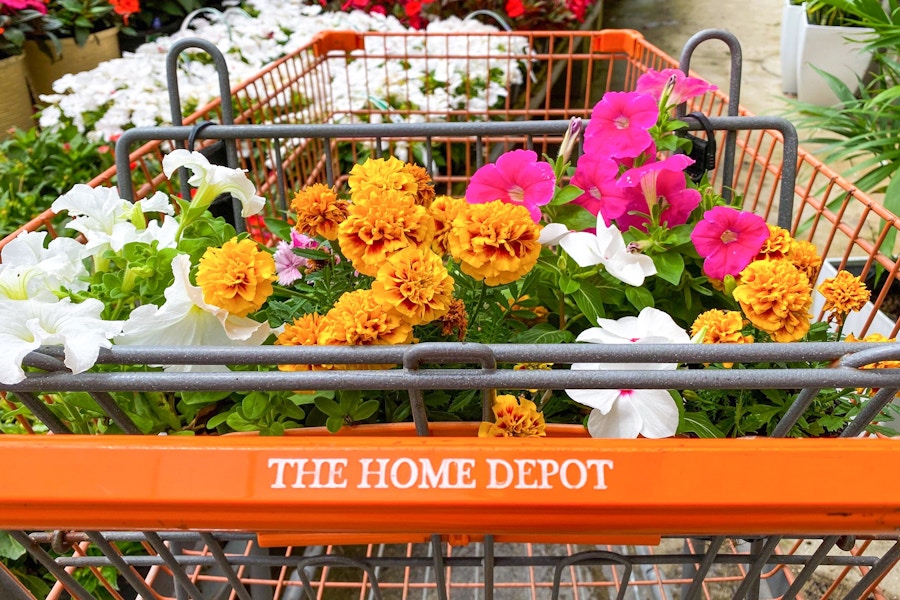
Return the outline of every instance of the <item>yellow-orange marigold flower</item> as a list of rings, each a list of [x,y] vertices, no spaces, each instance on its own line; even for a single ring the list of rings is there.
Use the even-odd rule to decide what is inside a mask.
[[[310,313],[296,319],[291,324],[285,324],[283,332],[279,335],[274,343],[278,345],[291,346],[317,346],[322,321],[322,317],[317,313]],[[302,371],[331,369],[332,365],[290,364],[282,364],[277,367],[283,371]]]
[[[823,310],[830,313],[829,321],[834,320],[840,325],[849,312],[861,310],[870,299],[870,293],[861,278],[852,274],[845,270],[840,270],[835,277],[824,280],[818,289],[825,299]]]
[[[453,227],[453,223],[456,218],[468,205],[464,199],[442,195],[435,198],[430,207],[429,211],[435,222],[435,233],[432,248],[437,254],[443,256],[449,253],[448,239]]]
[[[712,344],[723,343],[753,343],[753,337],[743,335],[742,330],[746,322],[739,311],[727,311],[716,309],[711,309],[699,315],[691,326],[691,335],[696,336],[703,330],[704,336],[700,343]]]
[[[408,163],[404,165],[404,171],[411,175],[415,178],[417,188],[416,193],[416,203],[427,208],[429,208],[434,199],[436,194],[433,185],[432,179],[425,168],[412,163]]]
[[[372,197],[364,204],[350,204],[348,218],[339,225],[338,236],[340,249],[358,271],[366,275],[375,276],[379,267],[395,252],[408,248],[429,248],[433,239],[435,226],[434,221],[425,208],[415,204],[414,197],[395,190],[391,190]]]
[[[541,229],[532,219],[527,207],[494,201],[483,204],[467,204],[454,221],[448,244],[451,254],[458,260],[462,271],[477,280],[484,280],[487,285],[493,286],[505,284],[515,281],[530,271],[536,263],[542,246],[538,241]]]
[[[537,410],[535,403],[523,397],[517,398],[512,395],[498,395],[492,407],[495,418],[495,423],[483,422],[479,429],[478,437],[546,437],[544,416],[541,411]]]
[[[338,198],[333,189],[323,184],[314,184],[296,193],[291,203],[291,209],[296,215],[295,229],[300,233],[310,236],[317,236],[330,240],[337,239],[338,226],[347,216],[348,201]]]
[[[790,250],[793,240],[789,232],[785,229],[775,225],[768,224],[770,235],[768,239],[764,242],[756,259],[761,259],[765,258],[772,259],[777,259],[784,258]]]
[[[386,159],[380,158],[375,159],[369,158],[363,163],[354,165],[349,173],[348,182],[352,203],[361,204],[368,202],[373,196],[377,196],[386,191],[393,191],[407,195],[414,199],[417,197],[419,185],[416,176],[406,170],[406,163],[392,156]]]
[[[792,264],[806,274],[810,282],[816,281],[822,262],[822,258],[818,253],[816,246],[811,242],[803,240],[793,240],[790,249],[788,253],[787,258]]]
[[[895,342],[895,338],[890,338],[878,333],[868,335],[861,339],[856,338],[853,334],[846,336],[845,341],[850,342],[874,342],[878,343]],[[888,360],[865,365],[860,368],[864,369],[900,369],[900,361]],[[868,390],[871,395],[877,392],[877,388]],[[867,390],[862,389],[858,389],[858,393],[863,393]],[[896,395],[900,398],[900,392]]]
[[[379,268],[372,286],[372,290],[376,300],[400,313],[412,325],[428,323],[446,314],[449,309],[454,287],[454,281],[439,256],[428,249],[419,249],[413,248],[399,251],[388,257],[387,261]]]
[[[219,248],[208,248],[199,261],[197,276],[197,284],[202,290],[204,301],[224,309],[237,316],[244,316],[260,308],[273,292],[272,282],[276,280],[275,263],[271,254],[260,250],[258,244],[250,239],[238,240],[234,238]]]
[[[341,297],[323,318],[320,324],[318,345],[346,345],[355,346],[404,344],[412,341],[412,326],[395,311],[386,307],[376,299],[372,290],[366,289],[343,293]]]
[[[740,283],[733,292],[733,297],[739,302],[744,313],[753,325],[769,334],[772,339],[778,342],[796,341],[805,336],[809,329],[811,316],[808,312],[812,302],[810,283],[806,275],[784,259],[754,261],[740,273]]]

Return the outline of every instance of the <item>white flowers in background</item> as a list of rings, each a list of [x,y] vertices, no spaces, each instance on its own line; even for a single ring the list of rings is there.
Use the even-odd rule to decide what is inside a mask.
[[[641,286],[647,276],[655,275],[657,271],[651,258],[639,252],[633,251],[625,244],[622,234],[615,225],[606,226],[602,215],[598,213],[596,233],[569,231],[564,225],[556,223],[548,224],[542,231],[539,241],[543,244],[559,244],[573,259],[581,267],[593,266],[602,264],[611,275],[623,282],[633,286]]]
[[[245,317],[234,316],[226,310],[206,303],[200,288],[190,283],[190,257],[180,253],[172,261],[174,281],[165,292],[166,303],[159,307],[151,304],[140,306],[133,310],[122,328],[122,334],[115,338],[116,345],[139,345],[184,346],[201,345],[216,346],[261,345],[272,332],[268,325]],[[179,365],[168,365],[164,370],[177,372],[196,371],[228,371],[227,367]]]
[[[592,436],[600,438],[635,438],[639,435],[650,438],[662,438],[674,435],[678,427],[679,413],[675,398],[667,390],[637,389],[567,389],[566,393],[574,400],[593,409],[588,420],[588,429]],[[629,316],[616,320],[598,319],[598,327],[584,330],[575,341],[581,342],[611,344],[633,344],[690,343],[689,334],[678,326],[669,315],[655,308],[647,307],[642,310],[637,317]],[[577,363],[572,365],[572,370],[673,370],[678,367],[678,363]]]
[[[196,36],[212,42],[225,54],[232,87],[256,75],[264,66],[311,42],[316,33],[327,30],[408,32],[395,18],[361,11],[325,13],[320,6],[299,0],[248,0],[255,16],[233,8],[220,13],[202,13],[179,32],[141,46],[138,50],[82,73],[65,75],[54,83],[54,94],[42,97],[41,128],[51,128],[63,121],[71,122],[92,139],[113,140],[127,128],[163,125],[171,122],[165,71],[166,52],[175,40]],[[502,58],[521,54],[527,47],[527,38],[519,36],[465,36],[470,32],[497,32],[497,28],[476,21],[453,18],[429,24],[428,31],[456,34],[431,40],[421,36],[392,41],[390,46],[377,48],[378,38],[367,39],[367,51],[358,53],[350,63],[341,56],[331,90],[320,90],[330,97],[306,98],[320,110],[326,105],[337,114],[336,121],[346,120],[350,110],[371,108],[371,98],[402,98],[406,105],[417,106],[436,114],[467,107],[476,113],[505,99],[509,86],[523,83],[523,66],[515,59]],[[219,97],[218,75],[201,50],[191,49],[182,54],[178,75],[182,106],[201,106]],[[427,53],[448,53],[462,58],[438,60],[417,60],[414,55]],[[393,60],[363,58],[371,52],[398,57]],[[299,115],[290,122],[314,122],[313,115]],[[366,80],[373,88],[368,92],[359,92],[359,81]],[[466,100],[466,88],[483,91]],[[488,59],[466,59],[467,55],[492,57]],[[407,67],[399,56],[410,56]],[[287,104],[291,96],[283,95],[280,101]],[[277,95],[267,102],[278,105]]]
[[[256,187],[241,170],[211,164],[207,158],[199,152],[177,149],[163,157],[163,171],[170,179],[176,170],[183,167],[191,171],[188,183],[198,189],[191,203],[192,208],[201,212],[208,208],[214,199],[224,193],[230,193],[242,203],[241,216],[246,217],[260,213],[265,205],[265,199],[256,194]]]

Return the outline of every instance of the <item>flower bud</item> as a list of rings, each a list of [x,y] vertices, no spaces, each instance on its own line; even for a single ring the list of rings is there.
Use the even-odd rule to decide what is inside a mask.
[[[579,140],[582,129],[582,120],[576,116],[570,119],[569,125],[560,146],[558,157],[562,158],[564,162],[568,162],[575,147]]]

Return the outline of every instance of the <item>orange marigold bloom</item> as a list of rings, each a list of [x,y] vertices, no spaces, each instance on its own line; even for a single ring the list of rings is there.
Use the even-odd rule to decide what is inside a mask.
[[[455,298],[450,301],[448,312],[438,320],[442,323],[442,328],[441,335],[446,336],[453,335],[455,330],[457,339],[462,342],[465,339],[468,327],[468,315],[463,301]]]
[[[431,206],[436,194],[433,185],[432,179],[425,168],[415,164],[407,163],[404,167],[404,171],[414,177],[417,186],[416,197],[416,203],[427,208]]]
[[[785,229],[768,223],[770,234],[769,239],[765,241],[757,256],[757,260],[765,258],[772,259],[777,259],[784,258],[790,250],[793,240],[789,232]]]
[[[348,182],[352,202],[359,204],[367,202],[372,196],[377,196],[386,191],[400,192],[415,199],[418,193],[419,185],[416,176],[406,170],[406,164],[395,157],[384,159],[380,158],[376,159],[369,158],[363,163],[354,165],[349,173]]]
[[[322,317],[317,313],[310,313],[296,319],[290,324],[285,324],[283,332],[279,335],[274,343],[278,345],[293,346],[313,346],[318,345],[318,337],[321,329]],[[286,371],[331,370],[332,365],[288,364],[278,365],[279,370]]]
[[[860,277],[853,275],[845,270],[840,270],[835,277],[824,280],[817,290],[826,298],[823,310],[830,313],[829,321],[833,320],[839,324],[843,324],[845,316],[853,311],[860,311],[870,299],[870,292]]]
[[[806,275],[784,259],[775,260],[757,260],[748,265],[740,274],[740,283],[733,292],[733,297],[739,302],[744,313],[753,325],[769,334],[777,342],[797,341],[806,335],[809,329],[811,316],[808,312],[812,302],[810,283]]]
[[[352,346],[406,344],[412,340],[412,326],[395,311],[383,305],[376,299],[372,290],[367,289],[344,293],[341,297],[323,318],[319,328],[318,345],[348,345]]]
[[[330,240],[337,239],[338,225],[347,218],[348,201],[338,198],[333,189],[323,184],[314,184],[296,193],[291,203],[291,210],[296,213],[296,220],[295,229],[300,233],[313,237],[317,236]]]
[[[816,246],[812,242],[793,240],[788,253],[787,258],[792,264],[807,275],[810,282],[816,281],[822,262],[822,258],[818,253]]]
[[[432,203],[429,210],[435,222],[436,231],[432,245],[432,249],[441,256],[449,254],[448,239],[453,227],[453,222],[456,218],[469,204],[463,199],[446,196],[438,196]]]
[[[857,338],[851,334],[846,336],[845,341],[850,342],[874,342],[878,343],[895,342],[895,338],[888,338],[883,335],[878,333],[868,335],[861,339]],[[900,361],[889,360],[887,361],[881,361],[860,367],[863,369],[900,369]],[[871,389],[867,391],[871,394],[877,393],[877,389]],[[863,393],[867,390],[862,389],[858,389],[858,393]],[[896,395],[900,398],[900,393]]]
[[[273,292],[272,282],[276,280],[275,263],[271,254],[260,250],[258,244],[250,238],[239,241],[235,237],[220,248],[208,248],[200,259],[197,275],[197,284],[202,290],[204,301],[224,309],[237,316],[244,316],[260,308]]]
[[[364,204],[350,204],[348,218],[339,225],[338,238],[341,250],[357,270],[366,275],[375,276],[379,267],[395,252],[408,248],[427,248],[433,240],[435,226],[432,218],[424,207],[416,205],[413,197],[395,190],[391,190],[372,197]]]
[[[527,207],[496,201],[483,204],[468,204],[453,222],[453,228],[448,240],[451,254],[461,262],[461,270],[468,275],[491,286],[506,284],[517,280],[533,268],[540,254],[541,245],[538,241],[541,229],[532,219]]]
[[[695,336],[705,330],[701,343],[711,344],[722,343],[753,343],[753,337],[743,335],[742,330],[746,322],[739,311],[727,311],[716,309],[711,309],[699,315],[692,325],[690,335]]]
[[[516,398],[512,395],[498,395],[492,407],[496,419],[495,423],[483,422],[479,429],[478,437],[541,437],[546,436],[545,430],[546,426],[542,412],[538,410],[535,403],[523,397]]]
[[[422,250],[413,248],[399,251],[389,256],[386,262],[379,268],[371,289],[376,300],[397,311],[413,325],[428,323],[446,314],[449,308],[454,288],[454,281],[439,256],[428,249]]]

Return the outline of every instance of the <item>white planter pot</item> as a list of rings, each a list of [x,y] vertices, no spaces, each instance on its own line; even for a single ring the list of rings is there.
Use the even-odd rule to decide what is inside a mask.
[[[872,303],[868,302],[861,311],[850,313],[847,317],[841,333],[846,334],[852,334],[857,337],[861,337],[862,330],[871,315],[875,313],[873,320],[866,332],[867,335],[877,333],[890,337],[896,321],[881,311],[876,311]],[[824,280],[835,277],[840,261],[832,260],[824,260],[814,288],[818,288]],[[816,291],[813,295],[813,302],[811,312],[815,319],[824,305],[824,297]],[[860,273],[865,261],[856,261],[850,259],[845,269],[857,275]],[[875,291],[871,290],[874,298]]]
[[[785,0],[782,11],[780,46],[781,70],[782,89],[785,94],[797,95],[797,81],[799,58],[799,40],[801,29],[806,21],[806,4],[796,5],[791,4],[789,0]]]
[[[843,82],[853,91],[858,90],[858,82],[866,73],[871,61],[871,54],[863,49],[865,36],[873,31],[869,28],[813,25],[804,19],[800,29],[798,54],[799,58],[797,77],[797,100],[823,106],[831,106],[839,102],[823,77],[815,71],[814,67],[833,75]]]

